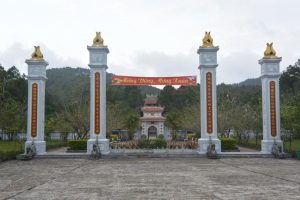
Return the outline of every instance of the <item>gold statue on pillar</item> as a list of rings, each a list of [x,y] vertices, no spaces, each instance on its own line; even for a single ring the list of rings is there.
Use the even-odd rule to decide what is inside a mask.
[[[91,46],[96,47],[104,47],[104,41],[101,36],[101,33],[100,32],[96,32],[96,35],[93,41],[93,45]]]
[[[202,40],[203,43],[201,47],[204,48],[208,48],[215,47],[213,44],[213,39],[210,34],[210,32],[205,32],[205,35],[203,39]]]
[[[43,55],[40,50],[40,46],[34,46],[35,49],[31,56],[32,58],[30,59],[35,60],[43,60]]]
[[[267,46],[265,51],[264,52],[264,58],[268,58],[266,59],[273,58],[279,58],[276,56],[276,52],[273,47],[273,43],[267,43]]]

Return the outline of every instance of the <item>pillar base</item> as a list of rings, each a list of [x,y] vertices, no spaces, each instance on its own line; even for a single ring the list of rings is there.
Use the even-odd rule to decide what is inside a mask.
[[[262,140],[261,143],[261,152],[266,153],[272,153],[272,149],[274,142],[274,140]],[[276,140],[276,144],[281,145],[282,149],[283,148],[283,144],[282,140]]]
[[[98,139],[98,144],[100,147],[101,154],[108,154],[110,153],[109,146],[109,140],[107,139]],[[95,145],[96,139],[89,139],[87,142],[87,154],[91,154],[93,147],[94,143]]]
[[[44,141],[34,141],[34,143],[36,150],[36,154],[38,155],[45,154],[46,152],[46,142]],[[33,141],[26,141],[25,144],[25,151],[24,151],[26,154],[26,148],[31,146],[32,142]]]
[[[198,146],[199,144],[198,153],[201,154],[206,154],[207,152],[207,151],[210,141],[207,137],[207,139],[205,138],[201,138],[199,139],[198,140]],[[212,143],[216,145],[215,146],[217,153],[221,153],[221,141],[217,138],[213,139],[211,139]]]

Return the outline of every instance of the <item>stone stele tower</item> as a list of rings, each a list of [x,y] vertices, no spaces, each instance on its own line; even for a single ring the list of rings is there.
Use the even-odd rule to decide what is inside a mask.
[[[109,49],[103,44],[104,42],[101,37],[100,32],[97,32],[95,37],[93,41],[93,46],[86,46],[90,54],[89,60],[90,60],[89,64],[90,70],[90,138],[87,143],[87,153],[91,153],[93,146],[96,142],[96,138],[99,146],[100,146],[100,150],[102,154],[109,154],[109,141],[106,137],[106,79],[107,59],[107,54],[109,53]]]
[[[282,143],[280,131],[280,92],[279,88],[280,68],[281,57],[277,57],[274,49],[273,48],[273,43],[267,43],[267,47],[264,53],[264,57],[258,61],[261,66],[261,76],[262,86],[263,122],[263,138],[261,148],[262,153],[272,153],[272,149],[274,142],[282,147]]]
[[[25,154],[26,152],[26,148],[30,146],[33,143],[36,149],[36,154],[40,155],[45,153],[46,149],[46,145],[44,139],[44,122],[45,112],[44,114],[45,106],[45,86],[47,78],[46,75],[46,66],[49,64],[43,59],[43,55],[40,50],[40,46],[35,46],[35,50],[32,54],[31,58],[25,61],[28,65],[28,100],[27,123],[27,140],[25,144]]]
[[[221,143],[218,138],[217,131],[217,105],[216,98],[217,100],[216,81],[216,69],[218,65],[217,62],[217,52],[219,49],[219,47],[213,45],[213,40],[210,34],[210,32],[206,32],[204,37],[202,46],[200,46],[197,52],[200,58],[199,59],[200,63],[199,67],[200,73],[200,81],[201,111],[201,137],[198,141],[200,154],[207,153],[209,144],[211,142],[215,144],[215,148],[218,154],[221,152]]]

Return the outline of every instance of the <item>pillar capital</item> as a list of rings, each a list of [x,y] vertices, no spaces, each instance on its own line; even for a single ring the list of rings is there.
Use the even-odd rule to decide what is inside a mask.
[[[25,64],[26,62],[28,66],[28,79],[47,79],[46,74],[46,67],[48,66],[48,62],[43,59],[43,56],[40,50],[40,48],[39,46],[35,46],[35,50],[32,54],[32,58],[28,59],[25,60]]]
[[[109,49],[105,46],[104,47],[92,46],[87,46],[87,48],[89,51],[90,56],[89,57],[89,67],[94,68],[108,68],[107,65],[107,54],[109,53]]]
[[[258,61],[258,62],[261,66],[261,76],[264,77],[280,77],[280,63],[282,59],[283,58],[279,57],[277,58],[263,58]]]
[[[218,66],[217,61],[217,52],[219,49],[218,45],[217,47],[211,47],[207,48],[199,47],[197,51],[197,52],[199,55],[199,68],[216,68]]]

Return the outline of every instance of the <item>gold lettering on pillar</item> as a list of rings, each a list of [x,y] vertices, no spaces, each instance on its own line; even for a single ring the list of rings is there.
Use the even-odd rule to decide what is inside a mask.
[[[277,133],[276,115],[276,92],[275,81],[270,81],[269,86],[270,84],[270,109],[271,125],[271,136],[276,137]]]
[[[94,124],[95,128],[95,134],[98,135],[99,135],[100,131],[100,74],[101,73],[97,72],[95,74],[95,105],[94,103],[95,107],[94,106],[95,113],[94,120],[95,120]]]
[[[207,127],[207,133],[211,134],[213,131],[213,124],[212,107],[212,74],[211,72],[207,72],[206,75],[206,109]]]
[[[37,136],[37,113],[38,97],[38,85],[37,83],[33,83],[32,86],[32,99],[31,116],[31,137],[34,138]]]

